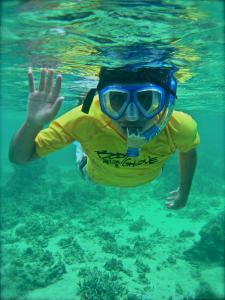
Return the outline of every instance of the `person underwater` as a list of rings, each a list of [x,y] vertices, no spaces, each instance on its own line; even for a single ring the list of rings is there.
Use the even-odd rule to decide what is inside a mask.
[[[197,160],[197,153],[196,149],[200,141],[196,123],[191,116],[183,112],[174,110],[176,96],[177,82],[174,74],[177,70],[172,64],[159,66],[139,65],[112,68],[102,67],[99,74],[99,80],[96,88],[90,90],[83,104],[69,111],[58,118],[54,119],[60,108],[64,98],[60,96],[62,76],[58,75],[54,85],[54,69],[41,69],[39,88],[35,87],[32,69],[28,70],[29,92],[27,115],[24,123],[13,138],[9,150],[9,158],[12,163],[23,164],[34,159],[41,158],[74,142],[78,145],[77,150],[82,150],[80,167],[90,180],[96,183],[118,187],[132,187],[149,183],[160,175],[165,162],[178,150],[179,154],[180,181],[179,188],[171,192],[166,202],[166,206],[171,209],[180,209],[186,205],[191,187]],[[49,126],[44,129],[42,128],[50,122]]]

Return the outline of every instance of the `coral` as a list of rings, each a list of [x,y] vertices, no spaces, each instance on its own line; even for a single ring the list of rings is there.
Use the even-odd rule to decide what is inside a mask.
[[[106,243],[105,241],[102,247],[102,249],[104,252],[113,254],[118,255],[118,256],[123,255],[123,254],[120,248],[117,244],[115,240],[115,242],[106,241]]]
[[[109,271],[114,271],[123,272],[124,269],[123,264],[121,260],[118,260],[114,258],[112,258],[106,262],[104,266],[105,269]]]
[[[224,236],[225,232],[224,225],[224,212],[220,213],[205,225],[200,232],[200,240],[194,244],[191,248],[185,251],[184,254],[185,258],[190,261],[196,261],[196,260],[209,263],[215,263],[224,265]]]
[[[146,238],[139,235],[132,240],[133,247],[132,249],[134,254],[137,255],[142,255],[148,257],[152,257],[152,244],[151,240],[146,239]]]
[[[97,231],[97,235],[102,239],[105,241],[114,242],[116,242],[115,234],[105,230],[100,229]]]
[[[131,270],[126,269],[123,265],[122,261],[120,260],[115,259],[117,258],[112,258],[106,262],[104,266],[104,268],[108,271],[113,271],[122,272],[128,275],[128,276],[132,276]]]
[[[187,230],[182,230],[179,234],[179,238],[184,239],[182,238],[187,238],[192,237],[196,234],[194,232]]]
[[[31,215],[24,224],[17,227],[16,226],[15,232],[18,237],[28,239],[36,238],[39,236],[48,237],[51,235],[58,232],[59,226],[52,218],[42,215],[42,216],[37,214],[37,215],[33,214],[32,218]]]
[[[137,220],[131,224],[130,223],[129,230],[132,231],[137,232],[143,230],[144,227],[149,224],[145,219],[143,216],[140,216],[138,220]]]
[[[120,300],[126,291],[124,285],[120,280],[119,276],[114,272],[108,273],[110,272],[102,271],[96,268],[92,268],[94,269],[89,269],[85,271],[86,275],[84,279],[79,283],[79,289],[78,294],[80,295],[80,299],[85,300]]]
[[[217,300],[221,299],[222,300],[222,298],[218,298],[218,297],[211,289],[209,285],[205,282],[200,282],[198,289],[195,292],[194,298],[193,296],[188,296],[183,298],[183,300]]]
[[[76,262],[84,262],[85,258],[85,253],[81,246],[79,244],[75,239],[74,237],[67,237],[69,238],[64,238],[59,241],[58,244],[63,250],[63,258],[64,262],[68,264],[72,264]]]
[[[5,264],[2,270],[2,275],[5,279],[5,281],[10,280],[10,286],[18,291],[18,293],[25,292],[29,290],[41,287],[45,287],[52,283],[58,281],[66,271],[65,266],[61,259],[61,257],[56,255],[54,256],[50,251],[42,249],[41,247],[28,247],[20,253],[19,249],[14,257],[10,256],[11,259]]]
[[[142,294],[137,294],[130,293],[127,295],[127,299],[125,300],[151,300],[151,299],[148,295]]]
[[[137,259],[135,262],[135,263],[137,267],[137,272],[140,273],[149,273],[151,269],[150,268],[147,264],[144,263],[141,259]]]

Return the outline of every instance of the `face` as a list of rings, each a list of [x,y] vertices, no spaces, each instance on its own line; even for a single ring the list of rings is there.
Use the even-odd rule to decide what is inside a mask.
[[[147,126],[152,122],[148,120],[141,116],[137,116],[139,117],[135,120],[129,121],[131,120],[127,119],[126,114],[119,119],[117,120],[112,120],[112,121],[119,130],[125,135],[127,135],[127,130],[129,130],[129,132],[135,134],[135,135],[144,131]]]
[[[132,102],[133,103],[129,103],[123,115],[117,120],[111,120],[114,124],[124,136],[127,136],[127,133],[137,135],[143,132],[148,128],[150,127],[154,120],[150,120],[146,118],[145,117],[134,103]],[[149,103],[149,96],[147,93],[143,92],[140,97],[142,98],[140,99],[142,104],[147,103]],[[118,99],[114,99],[116,100],[114,102],[112,98],[111,104],[114,106],[118,105]],[[145,97],[146,97],[147,96],[146,102],[144,98]],[[147,109],[147,107],[144,108]],[[133,83],[136,84],[138,83]],[[116,106],[115,109],[116,111]]]

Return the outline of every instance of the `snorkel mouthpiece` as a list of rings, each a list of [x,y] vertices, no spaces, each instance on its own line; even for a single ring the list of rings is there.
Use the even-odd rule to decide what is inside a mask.
[[[147,140],[139,131],[137,128],[135,131],[136,131],[135,134],[133,129],[132,131],[131,128],[129,132],[129,128],[127,128],[127,156],[130,157],[135,157],[139,156],[139,152],[142,147],[146,144]]]

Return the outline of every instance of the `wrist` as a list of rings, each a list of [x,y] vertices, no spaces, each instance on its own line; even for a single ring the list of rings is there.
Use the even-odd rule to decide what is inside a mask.
[[[33,119],[29,118],[28,117],[25,121],[25,124],[24,125],[29,128],[40,130],[43,128],[44,124],[42,124],[38,122]]]
[[[187,201],[189,195],[189,191],[187,191],[187,190],[182,188],[181,186],[179,190],[179,191],[181,199],[185,202],[186,201]]]

